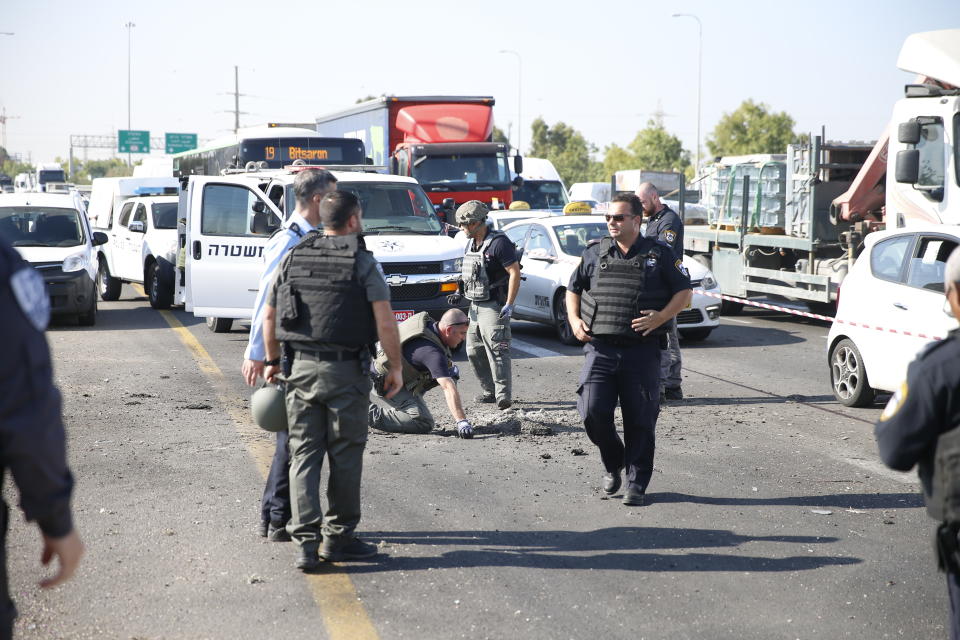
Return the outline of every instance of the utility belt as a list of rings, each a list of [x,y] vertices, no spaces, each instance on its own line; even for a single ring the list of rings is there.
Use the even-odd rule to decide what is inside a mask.
[[[361,356],[361,350],[314,351],[300,350],[298,349],[294,351],[294,359],[299,360],[305,360],[317,362],[344,361],[358,360]]]
[[[666,334],[652,335],[643,336],[638,333],[636,338],[610,335],[604,335],[594,336],[594,341],[607,345],[618,347],[630,347],[651,342],[656,342],[661,350],[667,348],[667,338]]]
[[[960,575],[960,542],[958,542],[958,532],[960,532],[960,522],[943,522],[938,526],[935,536],[935,551],[937,555],[939,570],[945,572]]]

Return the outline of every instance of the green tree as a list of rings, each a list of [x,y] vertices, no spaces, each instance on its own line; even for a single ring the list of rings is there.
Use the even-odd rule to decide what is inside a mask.
[[[590,157],[596,151],[596,147],[586,140],[580,132],[560,121],[551,127],[539,116],[531,123],[532,139],[528,156],[545,158],[551,161],[566,184],[594,181],[602,172],[601,165]]]
[[[626,170],[639,168],[634,154],[628,150],[616,144],[611,144],[605,148],[603,161],[600,163],[597,181],[609,181],[616,172],[622,170]]]
[[[712,136],[707,139],[706,144],[711,155],[716,156],[762,153],[785,153],[787,145],[799,141],[800,137],[793,131],[795,121],[785,112],[773,113],[765,103],[756,103],[751,99],[747,99],[733,113],[725,113],[714,129]]]
[[[498,143],[504,143],[509,145],[510,141],[506,135],[503,130],[496,126],[494,126],[492,133],[492,141]]]
[[[632,142],[628,145],[628,149],[632,152],[636,162],[636,168],[652,171],[684,171],[690,164],[689,153],[683,149],[680,139],[667,131],[663,125],[661,118],[648,120],[646,128],[638,132]]]

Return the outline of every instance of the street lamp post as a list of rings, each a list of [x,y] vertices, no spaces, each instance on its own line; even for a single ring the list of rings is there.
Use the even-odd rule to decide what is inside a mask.
[[[696,156],[695,175],[700,170],[701,136],[701,106],[702,84],[702,24],[700,20],[696,15],[687,13],[676,13],[671,16],[675,18],[680,17],[688,17],[696,20],[698,27],[698,88],[697,111],[697,143]]]
[[[518,91],[517,98],[518,102],[517,143],[517,155],[521,154],[522,140],[522,59],[519,53],[513,50],[500,50],[499,53],[504,54],[510,54],[516,56],[518,63]]]
[[[132,21],[128,21],[124,26],[128,31],[128,131],[131,130],[131,49],[131,38],[132,28],[136,26]],[[128,151],[128,165],[132,167],[132,155]]]

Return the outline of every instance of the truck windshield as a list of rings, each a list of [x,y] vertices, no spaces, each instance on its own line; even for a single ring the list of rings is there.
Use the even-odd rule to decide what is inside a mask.
[[[481,155],[438,155],[420,156],[414,160],[413,175],[421,184],[466,184],[470,185],[504,187],[510,182],[509,173],[506,155],[502,153]]]
[[[69,247],[83,244],[85,238],[82,224],[76,209],[29,206],[20,206],[18,207],[0,207],[0,236],[16,247]]]
[[[532,209],[562,209],[568,200],[561,184],[557,181],[525,180],[521,187],[515,189],[513,193],[513,201],[526,201]]]
[[[418,185],[398,183],[358,182],[353,183],[342,181],[337,184],[338,191],[349,191],[358,197],[362,206],[364,232],[368,234],[403,234],[438,235],[441,231],[442,226],[434,211],[433,206],[426,195]]]
[[[153,225],[155,229],[176,229],[177,225],[177,217],[178,203],[174,202],[168,203],[156,203],[152,204],[152,213]]]
[[[65,171],[57,169],[59,170],[41,170],[38,175],[39,183],[44,184],[50,182],[66,182]]]

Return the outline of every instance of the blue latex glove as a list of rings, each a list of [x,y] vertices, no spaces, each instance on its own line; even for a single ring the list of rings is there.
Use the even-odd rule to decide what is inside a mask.
[[[511,316],[514,309],[514,304],[505,304],[502,308],[498,316],[502,319],[509,319]]]

